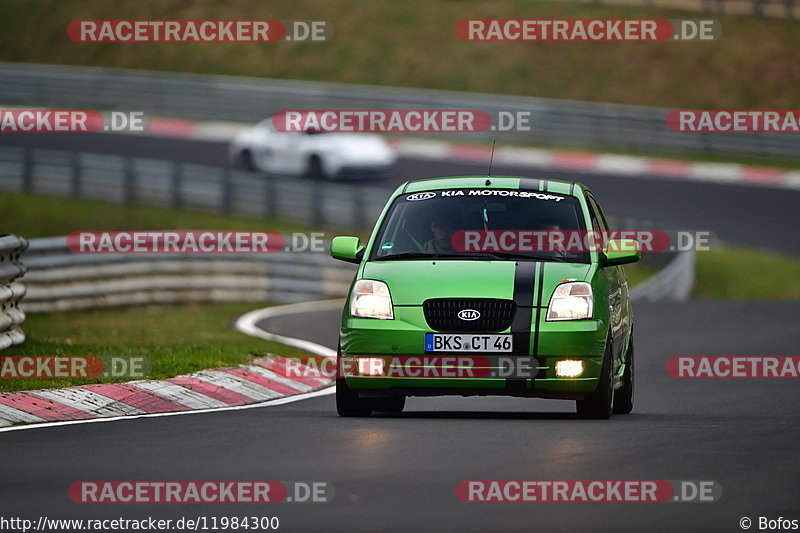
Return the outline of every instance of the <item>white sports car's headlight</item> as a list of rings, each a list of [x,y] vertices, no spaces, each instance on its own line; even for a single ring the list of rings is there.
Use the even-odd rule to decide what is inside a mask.
[[[350,302],[350,312],[353,317],[384,319],[393,319],[393,309],[392,302],[388,287],[384,282],[372,280],[358,280],[354,286]]]
[[[551,321],[585,319],[592,317],[593,309],[593,297],[591,285],[585,282],[568,282],[557,286],[551,298],[548,309],[546,320]]]

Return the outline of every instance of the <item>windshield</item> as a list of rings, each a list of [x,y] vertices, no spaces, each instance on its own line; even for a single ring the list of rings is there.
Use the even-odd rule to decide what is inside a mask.
[[[585,229],[578,200],[574,197],[536,191],[476,188],[472,189],[453,189],[406,194],[395,199],[380,228],[370,256],[371,260],[435,259],[461,259],[536,260],[589,263],[589,254],[583,250],[575,250],[553,245],[548,239],[552,234]]]

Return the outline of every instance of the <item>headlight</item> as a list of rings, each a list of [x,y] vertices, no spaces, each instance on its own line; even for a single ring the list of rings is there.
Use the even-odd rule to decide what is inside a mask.
[[[593,311],[593,299],[592,290],[590,284],[585,282],[569,282],[557,286],[551,298],[548,309],[546,320],[551,321],[583,319],[591,318]]]
[[[351,296],[350,305],[350,312],[352,316],[365,318],[388,319],[393,319],[393,310],[391,298],[388,287],[384,282],[372,280],[358,280],[355,285]]]

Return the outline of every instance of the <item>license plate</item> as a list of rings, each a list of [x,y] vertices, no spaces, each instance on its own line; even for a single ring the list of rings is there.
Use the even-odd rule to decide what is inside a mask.
[[[511,334],[447,334],[425,333],[425,352],[468,352],[491,353],[507,353],[513,351],[513,342]]]

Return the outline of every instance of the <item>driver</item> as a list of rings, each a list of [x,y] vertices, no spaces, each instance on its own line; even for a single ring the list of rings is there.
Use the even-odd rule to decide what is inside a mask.
[[[541,224],[538,231],[547,231],[546,243],[547,241],[547,252],[557,252],[563,254],[567,252],[564,241],[565,235],[558,221],[549,221]]]
[[[454,213],[442,212],[441,211],[433,216],[430,228],[433,237],[423,244],[423,250],[428,253],[432,253],[436,254],[443,253],[451,253],[456,251],[452,244],[452,238],[458,225],[455,220],[456,217]]]

